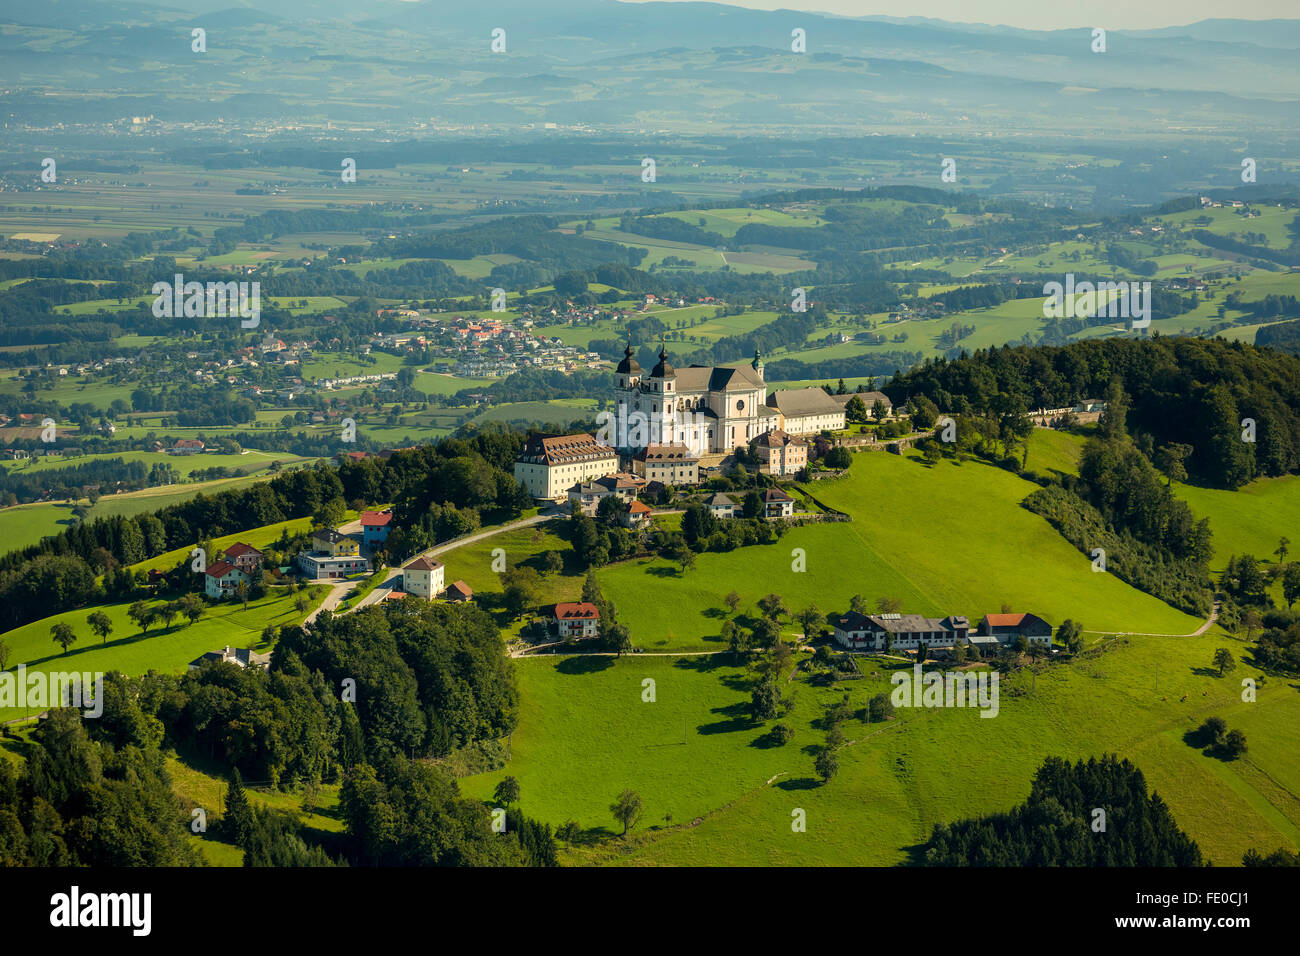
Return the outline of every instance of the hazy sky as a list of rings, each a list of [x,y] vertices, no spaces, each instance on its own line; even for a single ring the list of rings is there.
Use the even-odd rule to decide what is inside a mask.
[[[789,9],[857,16],[928,17],[955,21],[1002,24],[1031,29],[1048,29],[1098,26],[1113,29],[1142,29],[1186,24],[1214,18],[1267,19],[1297,17],[1300,13],[1296,0],[1252,0],[1248,3],[1230,3],[1223,0],[743,0],[718,0],[753,9]]]

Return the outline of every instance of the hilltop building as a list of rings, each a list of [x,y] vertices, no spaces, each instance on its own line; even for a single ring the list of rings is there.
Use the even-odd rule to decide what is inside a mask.
[[[764,364],[757,353],[750,365],[714,367],[694,366],[677,370],[669,363],[666,348],[660,348],[659,361],[645,376],[629,344],[616,371],[612,394],[619,426],[616,442],[620,451],[632,456],[647,446],[683,443],[698,455],[731,453],[738,446],[742,447],[775,425],[778,412],[765,404]],[[640,420],[649,423],[643,429],[627,423]]]
[[[778,411],[777,428],[793,435],[815,434],[824,430],[835,431],[845,429],[847,401],[842,404],[820,387],[806,388],[774,391],[766,400],[767,406]]]
[[[615,449],[600,443],[593,435],[583,433],[564,436],[534,437],[529,439],[515,462],[514,476],[534,498],[556,500],[564,497],[567,491],[575,485],[618,471],[619,457]]]

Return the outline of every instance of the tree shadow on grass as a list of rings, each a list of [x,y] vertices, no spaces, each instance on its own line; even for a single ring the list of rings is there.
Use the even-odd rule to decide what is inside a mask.
[[[1192,673],[1196,676],[1202,677],[1219,678],[1227,675],[1221,675],[1217,668],[1209,667],[1191,667]]]
[[[555,668],[558,672],[569,675],[578,675],[596,673],[613,668],[615,659],[607,656],[587,655],[575,655],[561,660]]]
[[[666,578],[678,578],[682,576],[680,568],[676,566],[666,567],[661,565],[647,568],[646,573],[657,577]]]
[[[804,791],[816,789],[822,785],[821,779],[810,777],[800,777],[780,781],[773,785],[787,791]]]
[[[1216,759],[1224,763],[1231,763],[1238,758],[1226,746],[1214,740],[1213,735],[1202,726],[1184,733],[1182,739],[1187,745],[1201,750],[1202,755],[1209,758]]]
[[[713,607],[708,607],[700,611],[701,615],[711,619],[724,619],[728,616],[728,612],[725,608]]]
[[[677,658],[674,662],[673,667],[687,670],[691,670],[702,673],[708,673],[723,667],[732,666],[722,659],[725,655],[715,654],[708,654]]]
[[[697,725],[696,730],[699,735],[712,735],[737,732],[754,729],[758,724],[747,715],[740,717],[734,717],[709,723]]]

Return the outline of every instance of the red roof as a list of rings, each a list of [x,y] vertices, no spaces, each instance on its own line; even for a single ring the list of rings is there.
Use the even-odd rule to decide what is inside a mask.
[[[466,598],[473,597],[473,591],[463,580],[456,581],[446,589],[449,592],[454,591]]]
[[[360,520],[363,527],[368,526],[382,527],[388,524],[392,518],[392,513],[387,511],[381,512],[366,511],[362,513]]]
[[[650,514],[652,509],[639,500],[633,500],[630,505],[630,513],[635,514]]]
[[[1010,627],[1019,626],[1027,615],[1024,613],[999,613],[997,614],[987,614],[986,618],[990,626],[1001,627]]]
[[[555,607],[555,617],[559,620],[595,620],[599,618],[599,612],[595,605],[587,602],[580,603],[557,603]]]
[[[206,570],[206,574],[215,578],[221,578],[233,571],[239,570],[235,566],[225,561],[219,560],[208,566]]]
[[[224,554],[226,558],[237,558],[246,554],[251,553],[259,555],[263,553],[251,546],[241,542],[237,542],[224,550]]]

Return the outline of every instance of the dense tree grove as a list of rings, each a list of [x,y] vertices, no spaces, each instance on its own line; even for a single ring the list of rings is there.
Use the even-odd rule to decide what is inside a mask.
[[[213,662],[180,677],[151,673],[135,678],[107,674],[102,718],[85,722],[74,708],[54,709],[25,749],[25,772],[0,759],[0,865],[185,865],[198,861],[185,839],[190,815],[172,792],[161,753],[165,748],[227,768],[229,784],[219,835],[245,850],[245,865],[556,865],[551,829],[510,808],[504,833],[494,829],[488,807],[460,796],[455,779],[430,758],[445,756],[457,747],[497,739],[513,730],[518,702],[511,661],[502,655],[499,635],[486,613],[472,606],[405,603],[337,618],[323,614],[309,632],[296,627],[285,630],[268,671]],[[346,837],[327,847],[309,843],[296,817],[251,805],[242,787],[245,779],[280,788],[305,789],[339,781]]]
[[[139,723],[135,733],[116,743],[93,735],[97,721],[83,722],[80,711],[72,708],[53,709],[34,731],[32,744],[23,748],[24,764],[17,768],[9,759],[0,759],[0,866],[198,866],[198,853],[186,840],[187,816],[174,795],[158,744],[156,723]]]
[[[894,378],[885,389],[896,406],[916,394],[924,394],[946,412],[967,415],[988,415],[1010,400],[1028,409],[1066,407],[1086,398],[1102,398],[1114,378],[1129,398],[1127,429],[1139,445],[1162,446],[1178,443],[1192,448],[1184,463],[1191,478],[1219,487],[1236,488],[1258,476],[1275,476],[1300,471],[1300,358],[1276,351],[1216,339],[1157,337],[1147,339],[1090,340],[1061,347],[1008,346],[986,350],[952,361],[934,360]]]
[[[1008,812],[949,824],[937,824],[922,851],[923,866],[997,866],[1020,867],[1063,866],[1162,866],[1195,867],[1205,865],[1198,845],[1179,829],[1164,801],[1154,792],[1149,795],[1143,774],[1131,762],[1109,755],[1075,763],[1049,756],[1036,773],[1028,800]]]

